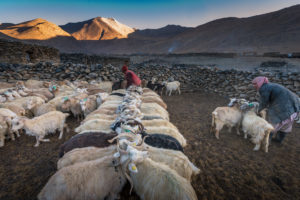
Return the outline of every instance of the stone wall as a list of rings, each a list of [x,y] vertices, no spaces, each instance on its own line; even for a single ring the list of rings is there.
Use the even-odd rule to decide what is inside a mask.
[[[36,45],[23,43],[23,42],[10,41],[8,40],[0,39],[0,62],[13,63],[36,63],[42,61],[49,61],[59,63],[60,61],[59,52],[57,49],[50,47]]]
[[[252,71],[222,70],[210,67],[195,66],[150,64],[144,65],[140,64],[136,64],[129,67],[138,74],[142,79],[151,80],[152,77],[157,77],[159,81],[169,80],[170,78],[182,82],[182,89],[186,91],[192,91],[200,89],[206,91],[215,92],[223,96],[248,98],[253,101],[257,93],[252,86],[251,82],[254,77],[263,75],[268,77],[271,82],[275,82],[285,86],[300,96],[300,73],[292,72],[276,72]],[[0,81],[4,81],[13,82],[17,80],[26,80],[31,78],[45,80],[65,80],[63,79],[74,80],[78,79],[87,80],[97,79],[100,78],[105,81],[114,81],[122,79],[123,75],[120,71],[120,67],[110,64],[103,65],[101,64],[96,64],[86,65],[82,64],[66,63],[55,65],[49,62],[46,62],[33,65],[7,64],[0,64]]]
[[[85,80],[91,80],[100,78],[105,81],[113,81],[118,80],[123,77],[118,67],[114,66],[110,64],[105,65],[99,64],[93,64],[89,65],[69,63],[58,64],[54,64],[50,62],[41,62],[36,64],[16,64],[0,63],[0,81],[14,82],[17,80],[26,80],[30,79],[45,80],[74,80],[78,79]]]
[[[152,65],[145,67],[136,67],[135,71],[139,73],[141,77],[151,81],[151,77],[157,77],[161,81],[166,80],[169,78],[180,81],[182,83],[182,87],[186,90],[190,90],[191,91],[199,89],[211,92],[215,92],[223,96],[234,97],[249,98],[250,100],[254,100],[256,93],[251,83],[254,78],[258,76],[267,76],[271,82],[279,83],[283,85],[300,96],[300,73],[294,72],[279,72],[257,71],[241,71],[232,69],[230,70],[222,70],[214,67],[192,66],[167,66]]]

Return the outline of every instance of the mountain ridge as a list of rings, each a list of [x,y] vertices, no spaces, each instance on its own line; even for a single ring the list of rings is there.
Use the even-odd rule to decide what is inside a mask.
[[[300,52],[300,4],[272,12],[245,18],[230,17],[217,19],[195,27],[184,27],[177,25],[169,25],[156,29],[134,29],[118,22],[112,18],[108,18],[98,17],[80,22],[68,23],[64,25],[58,26],[50,22],[46,22],[42,19],[38,19],[45,25],[49,25],[51,30],[55,30],[53,34],[47,34],[43,32],[44,40],[39,40],[37,27],[42,26],[41,29],[47,29],[40,24],[34,23],[24,28],[19,24],[15,25],[6,23],[0,24],[0,31],[1,33],[13,38],[29,40],[23,35],[28,27],[35,37],[31,38],[30,42],[44,44],[59,48],[62,52],[86,52],[94,54],[104,54],[157,53],[225,52],[272,52],[276,51],[285,52]],[[16,32],[23,37],[16,37],[12,32]],[[19,32],[14,29],[18,28]],[[33,20],[27,22],[32,23]]]
[[[85,21],[72,23],[68,23],[64,25],[59,26],[67,32],[69,32],[72,36],[78,40],[106,40],[118,38],[119,39],[123,38],[127,38],[128,34],[134,32],[134,29],[125,25],[120,23],[114,19],[112,18],[97,17]]]

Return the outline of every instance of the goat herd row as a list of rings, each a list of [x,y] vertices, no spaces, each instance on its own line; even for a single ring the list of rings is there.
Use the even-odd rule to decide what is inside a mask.
[[[178,130],[169,120],[169,115],[166,110],[167,106],[159,96],[150,89],[133,86],[127,89],[114,90],[110,94],[102,91],[108,86],[105,82],[89,84],[82,87],[80,82],[60,82],[56,84],[30,80],[25,82],[18,82],[15,88],[4,91],[9,100],[1,103],[0,115],[3,119],[1,123],[4,137],[14,138],[14,134],[19,135],[20,131],[25,130],[25,134],[36,136],[36,148],[42,142],[50,142],[44,138],[47,134],[60,130],[59,138],[62,138],[64,128],[68,128],[65,121],[70,112],[79,120],[84,119],[74,131],[78,134],[69,139],[60,147],[59,160],[57,164],[58,171],[51,177],[38,196],[39,199],[116,199],[127,181],[131,184],[131,188],[138,194],[141,199],[198,199],[190,183],[192,175],[198,174],[200,170],[194,166],[183,152],[183,147],[187,145],[185,139]],[[34,115],[31,119],[27,117]]]
[[[63,127],[67,127],[64,123],[65,119],[69,115],[51,111],[60,111],[64,113],[71,113],[79,120],[94,110],[100,105],[103,98],[115,88],[124,88],[126,84],[122,81],[114,83],[110,82],[102,82],[92,81],[90,84],[84,81],[76,81],[72,83],[67,81],[61,82],[54,84],[49,82],[33,80],[29,80],[25,82],[21,81],[16,83],[16,85],[1,83],[0,96],[0,147],[4,146],[5,137],[15,141],[14,133],[20,136],[19,132],[23,129],[27,130],[27,134],[33,135],[37,138],[37,142],[35,146],[39,146],[40,141],[46,142],[50,140],[44,138],[46,131],[41,131],[36,122],[38,121],[43,127],[48,125],[48,132],[52,132],[56,130],[50,130],[53,126],[61,131],[60,138],[62,137],[63,131]],[[169,94],[174,90],[178,90],[180,93],[180,83],[177,81],[164,83],[164,87]],[[143,80],[144,87],[148,86],[158,91],[158,83],[154,83],[154,80],[148,82]],[[32,119],[24,118],[23,116],[29,117],[33,116],[36,117]],[[53,124],[47,124],[50,118]],[[160,101],[160,103],[165,105],[164,103]],[[175,84],[177,87],[173,88]]]

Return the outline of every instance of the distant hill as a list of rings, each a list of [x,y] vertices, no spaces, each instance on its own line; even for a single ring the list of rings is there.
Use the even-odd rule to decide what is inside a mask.
[[[71,35],[60,28],[60,27],[46,20],[39,18],[33,20],[14,25],[15,24],[10,25],[6,23],[6,25],[0,27],[0,32],[6,35],[17,39],[24,40],[32,39],[35,40],[45,40],[61,36],[69,36]]]
[[[62,29],[71,34],[72,34],[72,36],[78,40],[108,40],[118,38],[118,39],[123,38],[127,38],[128,34],[134,32],[134,29],[120,23],[114,19],[112,18],[97,17],[86,21],[75,23],[69,23],[65,25],[60,26]]]
[[[298,5],[274,12],[247,18],[225,18],[213,21],[197,27],[192,30],[183,33],[177,36],[175,40],[179,45],[176,52],[185,52],[187,51],[198,52],[203,50],[208,51],[282,51],[300,51],[300,5]]]
[[[137,30],[128,36],[131,38],[135,38],[148,39],[152,38],[153,39],[163,39],[171,37],[173,37],[188,30],[194,29],[192,28],[184,27],[177,25],[167,25],[167,26],[157,29],[151,29]]]
[[[137,30],[122,24],[112,18],[97,17],[86,21],[75,23],[69,23],[60,27],[43,19],[39,19],[15,25],[6,23],[0,24],[0,37],[8,37],[15,38],[41,44],[48,45],[58,48],[64,52],[77,52],[95,54],[115,54],[148,53],[180,53],[203,52],[280,52],[284,53],[291,52],[300,52],[300,5],[296,5],[288,8],[266,14],[245,18],[234,18],[234,17],[218,19],[196,27],[191,28],[174,25],[170,25],[157,29],[151,29]]]

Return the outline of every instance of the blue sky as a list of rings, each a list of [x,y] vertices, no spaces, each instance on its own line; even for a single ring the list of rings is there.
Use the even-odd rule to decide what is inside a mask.
[[[87,20],[97,16],[108,17],[112,17],[116,19],[120,22],[132,27],[141,29],[146,28],[157,28],[162,27],[168,24],[174,24],[193,27],[218,18],[227,17],[246,17],[250,16],[278,10],[285,7],[300,4],[300,0],[143,0],[67,0],[0,0],[0,23],[9,22],[14,23],[18,23],[36,18],[43,18],[56,24],[61,25],[70,22],[75,22]]]

